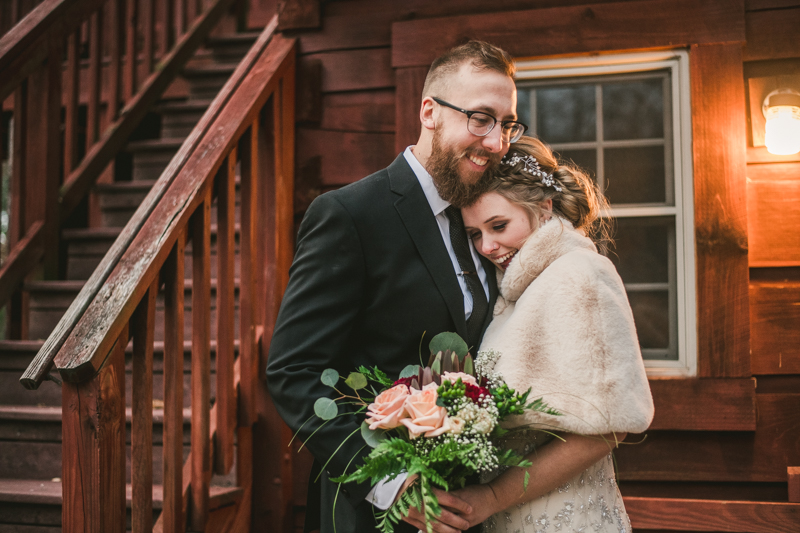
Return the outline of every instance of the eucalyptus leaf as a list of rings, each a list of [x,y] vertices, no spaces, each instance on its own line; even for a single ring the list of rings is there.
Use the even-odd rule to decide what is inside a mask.
[[[323,397],[316,400],[314,407],[315,414],[320,418],[324,420],[330,420],[334,418],[338,415],[338,407],[333,399]]]
[[[369,425],[365,420],[361,426],[361,435],[364,440],[370,447],[375,448],[384,440],[388,438],[386,435],[386,430],[381,429],[375,430],[370,430]]]
[[[456,333],[452,332],[442,332],[435,336],[431,341],[429,345],[431,353],[443,352],[447,350],[450,350],[458,354],[459,358],[462,358],[466,356],[468,352],[468,346],[464,340]]]
[[[322,372],[321,379],[320,377],[322,383],[330,387],[334,387],[339,380],[339,374],[335,369],[329,368]]]
[[[358,372],[351,372],[345,382],[348,386],[354,390],[364,389],[367,385],[367,379],[362,373]]]
[[[416,376],[418,373],[419,365],[407,365],[401,372],[399,376],[401,378]]]

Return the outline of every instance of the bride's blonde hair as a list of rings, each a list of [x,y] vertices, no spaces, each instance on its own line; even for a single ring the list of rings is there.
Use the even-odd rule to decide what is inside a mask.
[[[600,217],[601,211],[608,207],[608,202],[595,183],[583,170],[573,164],[559,164],[551,149],[541,141],[535,138],[524,136],[512,144],[487,192],[494,192],[526,210],[534,228],[542,212],[540,204],[548,199],[552,201],[554,214],[570,221],[575,228],[581,230],[598,244],[610,242],[610,224],[608,220]],[[530,157],[534,157],[544,175],[530,171]],[[505,163],[513,159],[517,162],[511,164]]]

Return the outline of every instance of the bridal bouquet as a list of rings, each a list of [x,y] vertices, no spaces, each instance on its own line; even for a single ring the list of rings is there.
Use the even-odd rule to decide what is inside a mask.
[[[498,424],[508,416],[522,414],[528,410],[558,414],[539,399],[528,403],[530,390],[520,393],[508,387],[501,376],[483,369],[491,366],[491,353],[475,362],[467,352],[467,345],[456,333],[441,333],[430,342],[431,355],[428,366],[409,365],[394,382],[381,369],[361,367],[343,381],[353,393],[344,393],[337,388],[341,378],[336,370],[330,369],[323,372],[320,380],[341,395],[336,399],[320,398],[315,402],[315,414],[327,421],[339,415],[337,401],[355,406],[348,414],[365,417],[360,429],[362,437],[373,450],[355,472],[332,480],[341,483],[370,481],[373,485],[384,479],[392,479],[403,473],[417,478],[389,509],[377,515],[378,527],[385,533],[390,533],[412,506],[423,511],[428,532],[432,532],[432,521],[442,512],[432,487],[448,490],[463,487],[469,476],[505,466],[527,467],[531,464],[511,450],[501,450],[495,443],[506,432]],[[523,490],[527,489],[528,477],[526,472]]]

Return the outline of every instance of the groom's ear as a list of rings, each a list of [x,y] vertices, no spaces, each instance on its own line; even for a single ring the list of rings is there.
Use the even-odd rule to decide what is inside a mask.
[[[424,98],[423,98],[420,110],[420,120],[422,127],[434,131],[436,122],[434,114],[435,107],[433,98],[429,96]]]

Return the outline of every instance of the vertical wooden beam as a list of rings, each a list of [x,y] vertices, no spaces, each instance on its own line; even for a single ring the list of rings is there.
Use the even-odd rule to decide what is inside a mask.
[[[78,162],[78,134],[79,130],[78,117],[80,90],[80,43],[81,31],[79,27],[72,35],[68,36],[67,41],[66,88],[64,88],[65,98],[64,155],[64,174],[67,175],[74,169]]]
[[[12,174],[10,206],[10,219],[9,224],[10,246],[12,247],[24,236],[27,228],[25,224],[25,208],[27,164],[27,144],[28,136],[27,132],[28,96],[28,82],[26,79],[14,93],[14,126],[13,137]]]
[[[62,463],[63,502],[62,509],[62,530],[66,533],[123,533],[125,529],[126,504],[125,499],[125,385],[124,352],[128,337],[128,329],[126,326],[98,374],[89,381],[79,384],[64,382],[62,386],[62,454],[65,459]]]
[[[175,4],[174,5],[175,9],[174,20],[175,29],[174,30],[175,41],[179,40],[185,31],[186,11],[186,0],[174,0]]]
[[[217,175],[218,190],[217,205],[217,302],[216,403],[217,429],[215,443],[215,470],[217,474],[224,475],[230,471],[234,458],[234,438],[236,423],[236,400],[234,384],[235,290],[234,284],[235,270],[235,179],[237,152],[235,147]]]
[[[239,425],[243,427],[252,425],[256,418],[254,403],[254,390],[257,371],[257,359],[254,352],[254,299],[256,246],[255,245],[255,217],[258,194],[256,171],[258,164],[257,154],[258,120],[255,120],[239,141],[241,194],[240,273],[239,303],[240,313],[240,346],[241,374],[239,406]]]
[[[123,88],[123,102],[128,103],[136,92],[137,86],[138,51],[137,47],[138,39],[139,22],[138,18],[139,12],[139,0],[126,0],[125,23],[121,25],[121,30],[125,32],[125,51],[126,57]]]
[[[109,49],[109,59],[107,105],[103,129],[115,121],[120,108],[120,96],[122,81],[122,45],[125,34],[123,23],[123,15],[125,11],[123,0],[109,0],[106,4],[107,8],[109,33],[108,37]]]
[[[210,280],[211,273],[210,258],[210,214],[212,189],[208,186],[203,203],[192,216],[192,326],[191,393],[192,409],[191,440],[192,459],[191,492],[191,526],[194,531],[204,531],[208,518],[209,482],[211,476],[209,431],[210,423]]]
[[[153,70],[155,46],[155,17],[156,9],[155,0],[143,0],[142,21],[143,21],[142,28],[143,35],[142,48],[142,52],[145,72],[149,75]]]
[[[787,467],[788,487],[788,501],[792,503],[800,503],[800,467]]]
[[[749,332],[749,282],[746,207],[746,163],[745,100],[743,78],[742,48],[740,43],[693,46],[690,54],[695,198],[695,224],[697,253],[698,329],[698,373],[700,377],[741,377],[750,375]]]
[[[135,311],[132,321],[133,352],[132,363],[132,399],[131,466],[132,502],[131,520],[133,533],[148,533],[152,531],[153,525],[152,489],[153,481],[152,427],[153,423],[153,350],[156,304],[159,283],[156,279]]]
[[[414,144],[418,141],[420,133],[420,122],[419,115],[425,78],[428,71],[427,67],[396,68],[396,85],[395,152],[400,153],[408,146]]]
[[[164,531],[174,532],[183,531],[182,492],[182,473],[183,459],[182,448],[183,426],[182,408],[183,400],[183,367],[184,309],[184,276],[185,233],[181,232],[163,268],[163,276],[165,283],[164,295],[165,317],[164,367],[164,397],[163,458],[164,465],[163,484],[163,504],[162,508]]]
[[[89,49],[88,83],[86,152],[88,152],[99,137],[100,131],[101,74],[103,46],[102,8],[91,16],[88,35]]]

